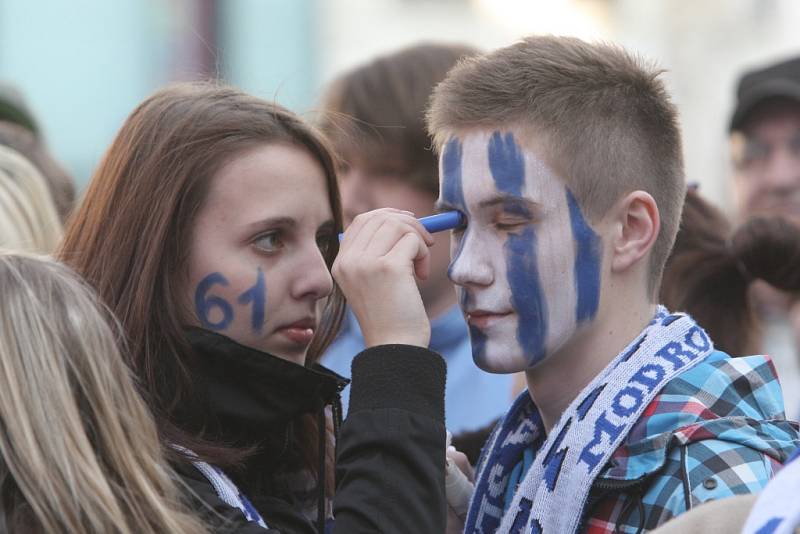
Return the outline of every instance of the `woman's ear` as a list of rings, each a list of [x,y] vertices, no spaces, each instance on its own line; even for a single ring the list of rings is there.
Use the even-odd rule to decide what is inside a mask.
[[[659,234],[660,224],[660,216],[656,202],[649,193],[642,191],[635,191],[628,194],[616,203],[613,213],[613,223],[611,272],[623,272],[633,267],[644,259],[649,258],[649,253]]]

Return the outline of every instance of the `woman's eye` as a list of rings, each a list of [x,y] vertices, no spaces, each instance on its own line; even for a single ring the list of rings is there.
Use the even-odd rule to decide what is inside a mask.
[[[278,232],[272,232],[258,237],[253,243],[258,248],[267,252],[273,252],[283,248],[283,243]]]

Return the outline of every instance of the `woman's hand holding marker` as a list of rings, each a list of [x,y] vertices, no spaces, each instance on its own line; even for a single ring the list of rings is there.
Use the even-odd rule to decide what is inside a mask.
[[[333,267],[333,275],[347,298],[350,306],[359,322],[367,347],[386,344],[405,344],[427,347],[430,337],[430,324],[414,277],[427,278],[429,269],[429,248],[433,243],[433,237],[411,213],[390,208],[383,208],[357,216],[345,233],[340,250]]]

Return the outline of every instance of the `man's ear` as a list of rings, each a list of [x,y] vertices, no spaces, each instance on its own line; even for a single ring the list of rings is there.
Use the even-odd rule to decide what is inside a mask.
[[[660,216],[656,202],[649,193],[642,191],[635,191],[628,194],[615,204],[613,225],[611,271],[616,272],[621,272],[631,268],[643,259],[647,257],[659,234],[660,224]]]

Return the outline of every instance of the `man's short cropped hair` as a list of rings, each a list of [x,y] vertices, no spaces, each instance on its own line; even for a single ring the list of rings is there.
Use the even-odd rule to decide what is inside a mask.
[[[430,149],[431,142],[425,127],[425,110],[433,89],[462,57],[476,54],[478,50],[466,45],[424,43],[408,47],[391,54],[379,57],[342,75],[333,82],[324,95],[320,125],[346,161],[348,155],[358,154],[371,169],[400,178],[421,190],[438,195],[438,165],[436,156]]]
[[[454,133],[472,128],[493,129],[517,129],[532,137],[543,152],[540,156],[565,180],[590,220],[598,222],[617,201],[630,191],[641,190],[651,193],[657,203],[661,219],[661,229],[652,250],[649,292],[654,295],[678,229],[685,190],[682,150],[677,111],[659,77],[662,72],[616,46],[605,44],[589,44],[574,37],[534,36],[486,55],[463,60],[435,90],[427,116],[428,126],[437,149]]]

